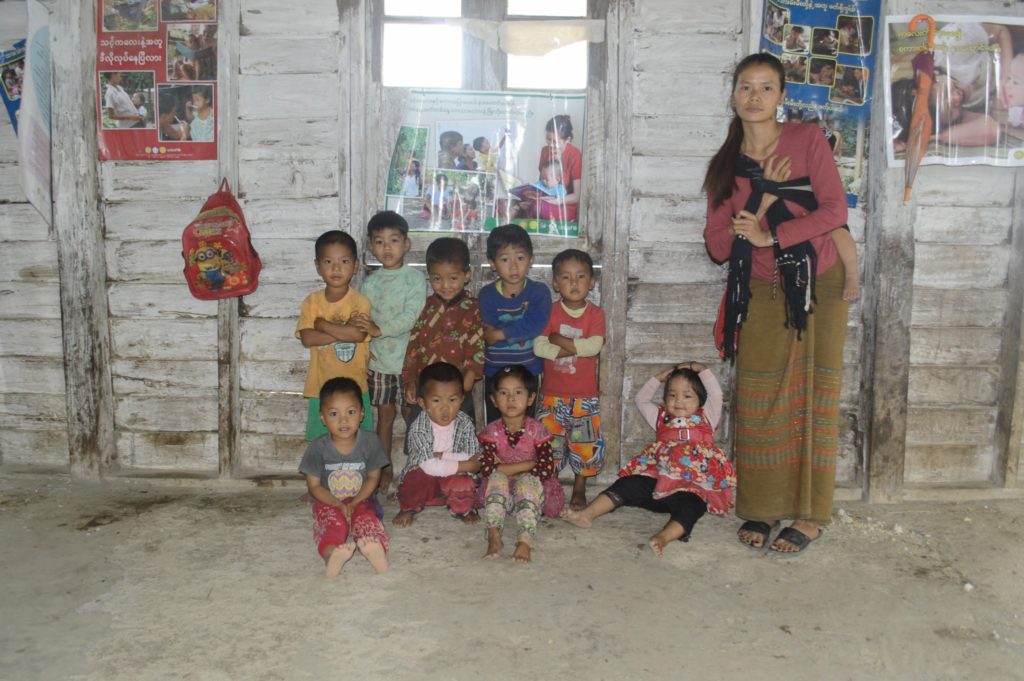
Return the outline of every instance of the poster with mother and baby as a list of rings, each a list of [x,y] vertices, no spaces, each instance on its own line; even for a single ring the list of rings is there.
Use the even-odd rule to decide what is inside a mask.
[[[929,26],[924,20],[909,31],[910,16],[886,17],[887,41],[885,71],[889,80],[886,89],[887,154],[890,167],[904,166],[912,130],[911,120],[916,100],[926,92],[929,123],[926,130],[927,142],[921,164],[1024,166],[1024,19],[1007,17],[934,15],[935,29],[932,49],[928,50]]]
[[[387,173],[385,206],[405,216],[412,231],[486,232],[501,224],[516,223],[535,234],[566,237],[579,236],[579,201],[582,191],[582,169],[585,110],[585,96],[546,93],[425,90],[412,89],[409,94]]]

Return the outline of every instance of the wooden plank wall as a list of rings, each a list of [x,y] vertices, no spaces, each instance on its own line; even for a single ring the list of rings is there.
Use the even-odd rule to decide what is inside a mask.
[[[57,245],[46,223],[26,199],[19,184],[17,140],[4,109],[0,126],[0,239],[3,243],[0,253],[0,463],[67,466],[69,459],[67,433]],[[0,4],[0,40],[5,45],[25,36],[27,25],[26,3],[22,0],[8,0]]]

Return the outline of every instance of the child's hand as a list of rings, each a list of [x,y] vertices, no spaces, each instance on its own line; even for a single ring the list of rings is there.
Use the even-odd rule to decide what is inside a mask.
[[[405,384],[404,391],[405,398],[407,402],[412,403],[416,403],[417,391],[417,386],[415,381],[410,381]]]
[[[688,362],[684,363],[680,363],[676,368],[688,368],[698,374],[707,369],[706,365],[698,362]]]
[[[655,375],[655,378],[660,382],[665,382],[674,369],[670,368],[663,371]]]
[[[342,500],[339,506],[339,509],[347,521],[350,521],[352,516],[353,510],[353,506],[351,503],[351,497],[346,499]]]
[[[494,345],[505,340],[505,335],[503,331],[493,326],[487,324],[483,324],[484,338],[486,345]]]

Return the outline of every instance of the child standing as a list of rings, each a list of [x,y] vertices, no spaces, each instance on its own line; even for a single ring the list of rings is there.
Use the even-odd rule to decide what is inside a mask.
[[[480,295],[480,307],[486,345],[484,369],[488,382],[505,366],[521,365],[535,375],[542,371],[542,360],[534,354],[533,343],[548,321],[551,310],[551,294],[545,285],[528,278],[533,256],[532,243],[528,233],[519,225],[507,224],[496,228],[487,235],[486,254],[493,270],[497,272],[499,279],[482,288]],[[491,422],[499,417],[497,407],[489,401],[486,406],[487,421]],[[535,407],[531,407],[528,414],[534,416]],[[493,392],[492,386],[487,386],[488,395]]]
[[[437,362],[446,362],[455,366],[462,373],[464,397],[460,408],[473,420],[475,416],[471,392],[476,381],[483,376],[484,342],[478,302],[465,288],[470,278],[470,256],[468,248],[462,240],[452,237],[442,237],[433,241],[427,248],[426,257],[429,284],[433,292],[427,299],[411,333],[401,374],[406,403],[412,405],[405,421],[410,425],[421,410],[417,404],[419,376],[426,367]]]
[[[401,511],[393,520],[396,527],[409,527],[417,514],[426,506],[446,505],[453,516],[471,524],[480,519],[475,509],[477,484],[473,474],[479,470],[479,444],[473,419],[460,410],[464,397],[463,376],[455,366],[445,362],[436,362],[423,369],[418,380],[418,403],[422,411],[409,427],[406,440],[408,459],[399,481],[397,495]]]
[[[303,395],[309,399],[306,433],[306,440],[312,440],[327,432],[319,417],[320,406],[318,397],[320,389],[327,380],[338,377],[352,378],[359,386],[363,403],[361,428],[372,429],[369,400],[366,390],[368,348],[367,333],[352,323],[352,316],[358,313],[369,314],[371,305],[365,297],[349,285],[356,271],[357,249],[355,242],[350,235],[339,230],[332,230],[320,235],[315,244],[315,263],[317,271],[325,283],[325,288],[311,293],[302,303],[296,334],[304,346],[310,349],[310,361]]]
[[[331,578],[337,575],[357,548],[378,573],[388,569],[387,557],[388,536],[370,500],[379,482],[381,468],[388,461],[375,434],[359,429],[363,408],[362,390],[351,378],[332,378],[325,383],[319,392],[320,416],[327,432],[310,442],[299,465],[299,472],[306,476],[307,489],[313,500],[314,535],[318,550],[326,565],[326,575]]]
[[[656,555],[661,558],[665,546],[671,541],[688,539],[697,520],[707,512],[723,516],[734,504],[733,497],[736,481],[732,465],[714,443],[713,432],[721,416],[722,392],[714,374],[700,363],[690,362],[662,372],[651,378],[638,392],[635,401],[645,421],[657,430],[657,440],[628,462],[618,473],[619,479],[599,495],[582,511],[566,510],[561,517],[578,527],[589,528],[593,520],[622,506],[635,506],[658,513],[667,513],[671,517],[661,530],[650,538],[649,544]],[[660,383],[664,383],[663,405],[657,405],[653,400]]]
[[[496,559],[503,548],[501,534],[506,514],[515,513],[517,528],[517,541],[512,557],[515,562],[526,563],[531,561],[531,548],[536,532],[538,515],[542,514],[553,517],[559,515],[564,503],[564,494],[555,474],[551,445],[552,437],[540,422],[527,416],[527,411],[536,399],[537,378],[521,365],[504,366],[489,384],[489,399],[497,408],[501,417],[488,425],[478,436],[483,448],[481,459],[481,474],[485,479],[480,488],[484,496],[484,515],[487,526],[488,547],[483,559]]]
[[[426,287],[422,274],[404,264],[404,257],[411,245],[408,235],[408,223],[401,215],[393,211],[380,211],[367,223],[367,236],[371,252],[381,263],[382,267],[367,278],[363,290],[370,303],[371,315],[356,313],[351,317],[351,323],[370,337],[369,382],[370,404],[377,407],[376,433],[380,439],[390,464],[382,472],[380,491],[386,494],[391,484],[394,469],[390,466],[394,423],[399,403],[402,399],[401,373],[411,331],[423,307],[426,296]]]
[[[598,474],[604,463],[604,443],[600,422],[598,378],[598,355],[603,347],[605,331],[605,317],[602,309],[586,299],[593,286],[593,262],[588,253],[575,249],[568,249],[559,253],[552,261],[553,288],[562,297],[552,308],[548,323],[534,342],[535,354],[544,359],[538,418],[554,437],[553,448],[559,472],[567,462],[575,475],[570,508],[580,510],[586,506],[586,479]]]

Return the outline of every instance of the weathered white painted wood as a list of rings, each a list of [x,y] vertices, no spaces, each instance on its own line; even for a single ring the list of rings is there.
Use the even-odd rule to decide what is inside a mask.
[[[130,432],[120,431],[117,437],[118,461],[122,466],[147,469],[159,469],[180,472],[202,470],[217,471],[217,434],[202,432]]]
[[[633,113],[647,115],[660,114],[675,115],[698,118],[721,113],[721,126],[724,130],[727,126],[728,102],[731,84],[731,74],[719,73],[697,74],[675,74],[667,79],[664,74],[637,72],[633,76],[637,102]],[[686,87],[679,87],[677,82],[681,79],[687,80]],[[685,127],[676,131],[676,135],[685,134]],[[642,189],[642,185],[634,184],[634,189],[638,188]]]
[[[300,394],[266,393],[242,391],[242,420],[243,428],[246,433],[257,433],[271,435],[301,436],[304,432],[307,412],[307,402]]]
[[[937,329],[919,328],[912,331],[910,349],[910,361],[915,364],[959,366],[969,366],[983,364],[991,365],[998,363],[1001,344],[1001,334],[999,329],[991,328],[941,328]]]
[[[730,74],[733,67],[740,57],[740,45],[733,34],[704,33],[697,35],[684,35],[644,31],[634,33],[634,71],[648,73],[664,79],[682,76],[686,79],[685,87],[677,88],[694,94],[700,90],[699,83],[700,78],[711,78],[719,74]],[[637,94],[643,94],[643,88],[637,88]],[[647,113],[640,108],[639,113]],[[641,104],[639,97],[636,103]]]
[[[313,267],[315,239],[323,232],[338,228],[338,203],[336,197],[322,198],[309,197],[293,199],[281,197],[258,199],[251,195],[242,205],[251,234],[260,239],[284,238],[303,241],[302,256],[306,257],[310,267]]]
[[[931,244],[918,244],[915,249],[916,253],[913,283],[915,287],[946,288],[1003,288],[1007,280],[1007,270],[1010,254],[1010,250],[1002,246],[971,246],[959,245],[955,247]]]
[[[937,243],[975,245],[1003,245],[1008,243],[1011,228],[1012,210],[1008,207],[995,207],[919,206],[915,223],[915,238],[918,243]]]
[[[639,242],[664,242],[677,244],[686,243],[697,244],[702,251],[704,249],[703,234],[707,211],[707,205],[704,200],[669,197],[638,197],[631,202],[629,239],[631,244]]]
[[[630,243],[629,277],[643,283],[669,284],[690,283],[706,283],[722,281],[722,269],[711,261],[703,247],[689,247],[672,244],[638,245]]]
[[[66,429],[57,428],[48,430],[32,430],[6,429],[0,430],[0,460],[5,464],[15,464],[37,466],[53,466],[66,467],[68,463],[68,455],[69,443]]]
[[[290,283],[262,282],[256,291],[243,299],[242,315],[246,317],[273,318],[287,318],[297,323],[301,302],[317,288],[317,282],[311,280],[305,283]]]
[[[242,362],[284,361],[286,362],[309,361],[309,350],[303,347],[299,339],[295,337],[295,329],[298,318],[297,309],[295,317],[276,319],[246,318],[241,320]]]
[[[167,284],[180,283],[180,293],[191,297],[183,273],[185,264],[182,254],[182,244],[180,238],[176,241],[123,241],[109,240],[105,242],[107,272],[109,280],[113,282],[141,282],[149,284],[163,283]]]
[[[242,434],[241,443],[244,469],[246,472],[297,473],[298,465],[307,444],[301,434],[288,435],[260,434],[247,432]]]
[[[150,283],[146,282],[114,283],[109,288],[110,312],[112,317],[131,318],[151,318],[155,317],[178,318],[203,318],[215,316],[217,303],[213,301],[202,301],[191,297],[183,276],[179,283],[170,284]]]
[[[24,203],[0,204],[0,241],[32,241],[53,240],[48,231],[48,226],[37,211],[30,204]],[[9,171],[9,168],[0,170],[0,172]]]
[[[240,41],[240,62],[242,74],[291,74],[332,73],[337,71],[337,35],[319,36],[294,36],[282,37],[261,35],[255,36],[243,36]]]
[[[959,405],[980,405],[991,406],[995,404],[998,375],[998,367],[946,367],[912,366],[909,373],[909,403],[914,406],[929,405],[948,405],[952,407]]]
[[[0,271],[5,280],[16,281],[58,281],[57,245],[54,241],[6,241],[0,251]]]
[[[927,446],[907,446],[906,451],[906,467],[903,479],[909,484],[924,484],[931,485],[955,483],[959,485],[988,482],[992,458],[992,454],[979,447],[946,445],[941,447]]]
[[[0,317],[11,319],[60,319],[59,294],[59,287],[57,283],[25,282],[6,282],[0,281]]]
[[[0,166],[9,170],[8,164],[14,165],[18,160],[18,149],[17,138],[12,129],[8,126],[4,126],[0,131]]]
[[[0,319],[0,355],[32,357],[48,357],[63,361],[63,347],[60,321],[53,319]]]
[[[985,327],[1002,326],[1007,302],[1006,291],[1001,289],[979,290],[961,289],[963,290],[914,287],[913,292],[914,301],[911,320],[913,327]]]
[[[243,75],[239,76],[240,86],[239,116],[244,119],[280,119],[284,125],[311,118],[334,118],[337,114],[338,77],[333,74],[287,74],[283,75]]]
[[[643,0],[634,4],[633,22],[637,30],[645,32],[662,32],[674,35],[686,35],[689,40],[697,40],[700,36],[691,36],[686,34],[704,34],[721,32],[736,34],[742,32],[742,14],[737,6],[731,3],[702,3],[699,8],[685,8],[676,0]]]
[[[718,281],[712,283],[672,284],[631,284],[629,288],[629,301],[628,322],[639,323],[674,321],[680,323],[713,324],[718,311],[724,285],[725,271],[721,269]]]
[[[217,356],[215,319],[159,319],[143,318],[139,319],[114,319],[111,323],[111,335],[113,355],[121,359],[127,358],[161,360],[215,360]]]
[[[723,123],[723,116],[727,115],[726,103],[724,99],[719,104],[721,116],[711,115],[711,111],[704,112],[704,115],[681,115],[677,112],[642,112],[634,116],[632,121],[633,133],[633,153],[640,156],[654,156],[665,155],[708,159],[714,154],[725,139],[726,127]],[[658,103],[654,94],[648,94],[650,102],[646,108],[663,108],[662,104]]]
[[[118,396],[115,401],[115,422],[118,430],[190,432],[202,431],[217,432],[217,404],[216,389],[208,391],[208,396],[189,396],[169,395],[147,396],[140,395]]]
[[[217,388],[217,366],[215,360],[137,360],[115,359],[112,366],[112,374],[115,393],[119,397],[130,395],[147,395],[155,397],[171,395],[176,397],[195,396],[204,398]]]
[[[953,409],[946,407],[915,407],[908,410],[907,437],[907,445],[965,445],[976,446],[991,442],[994,434],[996,416],[990,407],[960,407]]]
[[[261,288],[263,282],[279,284],[284,283],[311,283],[310,292],[316,288],[320,280],[314,266],[313,244],[319,233],[308,239],[270,239],[253,237],[253,245],[261,257],[263,268],[260,276]],[[301,304],[302,297],[295,304]]]
[[[632,162],[634,196],[674,196],[697,200],[702,198],[701,189],[706,169],[706,160],[682,159],[660,156],[634,156]]]
[[[194,201],[193,217],[198,212],[206,198],[217,190],[220,182],[216,161],[196,161],[173,163],[131,162],[111,162],[102,163],[100,170],[103,198],[107,201],[136,201],[141,202],[171,200],[181,200],[187,203]],[[176,236],[180,239],[180,230],[176,230]],[[181,225],[182,230],[187,222]]]
[[[662,323],[627,326],[625,337],[625,350],[631,364],[662,364],[667,365],[685,361],[700,361],[710,366],[717,364],[718,353],[715,348],[710,326],[702,324],[684,324]]]
[[[240,194],[247,197],[261,198],[265,197],[296,198],[320,197],[336,195],[338,190],[336,164],[333,160],[288,160],[266,161],[247,161],[240,164]]]
[[[308,36],[338,32],[338,6],[335,0],[306,0],[301,3],[282,3],[276,0],[245,0],[242,4],[242,35],[285,35]]]
[[[270,119],[244,119],[239,121],[239,135],[240,157],[242,161],[256,160],[317,159],[331,159],[337,162],[337,150],[339,131],[337,121],[329,118],[314,118],[294,120]]]
[[[62,391],[56,394],[1,392],[0,397],[0,430],[14,429],[27,430],[66,430],[66,402]]]
[[[189,223],[197,216],[202,206],[202,199],[172,200],[148,199],[146,200],[129,200],[106,203],[103,207],[106,239],[117,241],[159,241],[178,240],[179,246],[182,232]]]
[[[0,356],[0,377],[2,377],[3,392],[14,393],[30,393],[61,394],[65,392],[63,363],[57,358],[20,357]]]
[[[283,361],[245,362],[240,366],[240,386],[243,391],[287,392],[301,393],[304,387],[308,366],[308,355],[305,359],[288,362]],[[287,342],[286,338],[281,342]]]
[[[19,183],[17,167],[16,163],[0,163],[0,203],[24,203],[27,199]]]
[[[1012,202],[1013,184],[1013,173],[1004,168],[988,166],[957,167],[937,166],[926,166],[921,169],[914,183],[913,198],[919,206],[974,206],[985,207],[1008,206]],[[901,201],[903,196],[893,196],[892,200]]]

